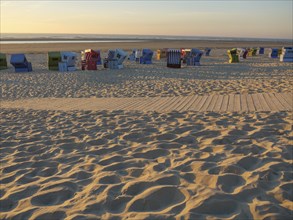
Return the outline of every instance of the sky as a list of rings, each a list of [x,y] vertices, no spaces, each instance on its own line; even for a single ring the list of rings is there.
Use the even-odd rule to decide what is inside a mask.
[[[150,0],[146,1],[140,0],[103,1],[97,0],[65,0],[61,1],[55,0],[48,1],[38,0],[33,1],[19,0],[1,0],[0,27],[1,33],[57,33],[80,34],[109,34],[154,35],[197,36],[275,38],[281,38],[292,39],[293,31],[292,16],[293,0],[230,0],[226,1],[216,0],[211,0],[201,1],[197,0],[181,1],[172,0],[158,1]]]

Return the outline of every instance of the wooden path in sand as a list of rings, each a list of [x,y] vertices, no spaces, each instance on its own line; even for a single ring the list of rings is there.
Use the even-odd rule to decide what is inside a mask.
[[[38,98],[8,101],[1,101],[0,106],[2,108],[10,108],[42,110],[61,110],[65,111],[74,110],[104,110],[151,111],[164,112],[177,111],[181,112],[186,111],[198,111],[203,112],[207,111],[216,112],[243,112],[266,111],[292,111],[293,107],[293,97],[292,93],[259,93],[257,94],[241,94],[219,95],[208,95],[200,96],[196,95],[188,96],[164,97],[125,98]]]

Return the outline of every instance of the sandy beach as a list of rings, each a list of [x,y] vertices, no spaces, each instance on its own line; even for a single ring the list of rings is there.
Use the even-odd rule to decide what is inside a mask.
[[[268,47],[278,47],[287,46],[280,42],[248,42],[158,41],[140,43],[82,44],[21,44],[1,45],[1,52],[5,52],[9,61],[11,53],[25,52],[33,67],[33,73],[16,73],[10,64],[8,70],[0,70],[0,165],[0,219],[64,219],[68,220],[91,219],[291,219],[293,210],[292,147],[293,135],[292,102],[293,74],[292,63],[284,63],[268,57]],[[101,49],[104,55],[109,48],[122,48],[129,51],[133,48],[187,48],[196,47],[203,49],[208,46],[212,48],[211,55],[202,57],[201,66],[176,69],[166,68],[166,60],[156,60],[150,65],[140,65],[127,60],[122,70],[110,70],[99,67],[97,71],[80,71],[80,56],[78,56],[77,71],[64,73],[48,71],[46,52],[58,50],[78,51],[88,48]],[[252,99],[251,103],[256,108],[239,109],[227,107],[224,111],[214,111],[210,106],[194,111],[175,103],[159,112],[160,106],[154,102],[164,98],[165,105],[170,100],[196,101],[192,97],[221,97],[253,97],[260,93],[270,108],[266,109]],[[235,47],[248,47],[265,46],[265,55],[250,57],[239,63],[229,64],[226,50]],[[149,102],[154,108],[139,108],[131,102],[132,98],[154,100]],[[118,99],[128,99],[130,104],[119,109],[119,103],[113,107],[111,101]],[[104,102],[97,110],[93,110],[94,102]],[[48,100],[57,98],[61,100],[53,106]],[[35,100],[44,100],[40,106],[31,104]],[[210,103],[217,103],[217,98],[211,98]],[[60,102],[64,102],[65,109]]]

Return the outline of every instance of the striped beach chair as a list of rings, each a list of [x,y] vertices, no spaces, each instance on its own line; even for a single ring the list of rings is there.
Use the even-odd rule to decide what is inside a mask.
[[[10,64],[14,66],[15,70],[15,72],[31,72],[32,70],[32,65],[31,63],[27,61],[26,56],[23,54],[13,54],[11,55]]]
[[[227,51],[229,58],[229,63],[235,63],[239,62],[239,56],[237,52],[237,48],[233,48],[233,49]]]
[[[269,54],[269,58],[278,58],[278,48],[271,48],[271,50]]]
[[[168,49],[167,54],[167,67],[172,68],[181,68],[181,50],[179,49]]]
[[[59,69],[59,62],[63,61],[62,60],[61,54],[62,53],[54,51],[56,52],[48,52],[48,68],[49,70],[58,71]]]
[[[8,67],[7,68],[7,63],[6,54],[2,53],[0,53],[0,70],[7,69]]]
[[[291,47],[283,47],[282,50],[282,54],[280,56],[280,61],[283,62],[293,62],[293,48]]]
[[[152,64],[153,51],[149,49],[143,49],[142,52],[142,56],[140,58],[140,64]]]
[[[194,48],[192,50],[191,48],[190,54],[191,55],[187,57],[186,62],[187,66],[200,66],[200,60],[203,54],[203,52],[201,50]]]
[[[82,70],[97,70],[97,64],[100,63],[101,63],[101,55],[99,50],[86,49],[88,50],[81,51],[81,62]]]

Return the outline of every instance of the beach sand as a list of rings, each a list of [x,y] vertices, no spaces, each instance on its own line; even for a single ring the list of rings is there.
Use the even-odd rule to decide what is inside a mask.
[[[175,111],[163,112],[147,111],[105,110],[92,111],[74,110],[67,111],[23,109],[13,104],[11,108],[0,108],[0,164],[0,219],[178,219],[291,219],[293,208],[292,190],[293,184],[292,171],[292,111],[218,112]],[[41,45],[25,48],[31,53],[26,56],[33,64],[33,73],[14,73],[12,68],[0,71],[1,102],[39,98],[91,98],[95,99],[103,97],[167,97],[195,95],[277,93],[292,94],[293,75],[292,64],[268,58],[266,50],[266,55],[251,57],[239,64],[228,64],[225,45],[218,43],[212,51],[210,57],[202,57],[202,66],[177,69],[168,69],[164,61],[155,61],[150,65],[140,65],[127,61],[123,70],[106,70],[101,67],[98,71],[79,71],[67,73],[52,72],[47,70],[46,54],[39,52],[49,50]],[[17,48],[6,46],[2,50],[12,54]],[[78,45],[75,50],[85,49],[89,45]],[[120,49],[130,46],[119,44]],[[67,44],[63,44],[62,48],[68,48]],[[162,43],[158,48],[166,47]]]

